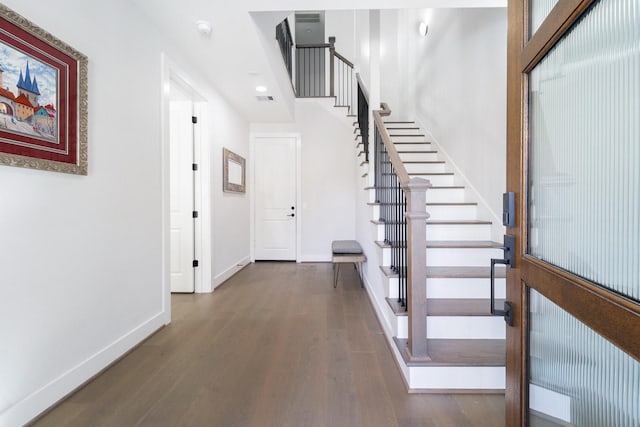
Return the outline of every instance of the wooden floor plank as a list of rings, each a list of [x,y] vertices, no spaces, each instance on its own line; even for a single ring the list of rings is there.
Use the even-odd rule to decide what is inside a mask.
[[[212,294],[172,296],[172,322],[103,373],[35,422],[36,426],[204,426],[429,426],[504,425],[504,396],[496,395],[469,397],[408,394],[365,290],[361,288],[354,269],[343,269],[337,290],[333,288],[331,264],[259,263],[248,266]]]

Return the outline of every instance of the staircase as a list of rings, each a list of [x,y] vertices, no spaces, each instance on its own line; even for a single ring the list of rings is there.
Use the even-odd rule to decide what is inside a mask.
[[[415,123],[388,119],[384,125],[409,175],[429,180],[433,186],[426,191],[426,209],[429,214],[425,239],[427,268],[426,292],[427,322],[427,347],[430,361],[410,362],[404,349],[407,345],[408,329],[407,312],[399,301],[398,274],[390,269],[392,244],[384,241],[384,221],[380,221],[380,203],[376,202],[375,187],[366,186],[371,209],[372,236],[376,244],[381,273],[386,293],[386,311],[384,315],[392,329],[395,354],[410,389],[428,391],[503,391],[505,382],[505,325],[502,318],[490,315],[490,293],[489,272],[490,258],[502,258],[501,244],[491,241],[491,222],[478,217],[478,203],[470,199],[469,192],[438,154],[438,150]],[[501,307],[505,292],[505,269],[497,270],[496,291],[497,298],[496,305]],[[363,175],[367,176],[369,165],[364,159],[364,152],[358,149]],[[356,146],[362,147],[359,129],[355,128]]]
[[[324,98],[353,118],[356,150],[369,206],[371,210],[371,242],[363,242],[369,263],[378,263],[379,269],[369,268],[364,280],[408,388],[430,392],[503,392],[505,384],[505,325],[503,319],[490,315],[490,258],[502,258],[501,244],[491,241],[491,222],[480,217],[478,204],[427,137],[416,123],[389,119],[386,104],[373,114],[375,135],[369,135],[371,112],[367,91],[352,63],[335,51],[335,36],[326,45],[295,45],[296,77],[291,74],[294,46],[286,19],[278,27],[276,34],[289,75],[295,82],[297,98],[312,97],[316,100]],[[498,299],[505,297],[505,269],[497,270],[496,293]],[[311,55],[319,60],[304,61]],[[502,307],[502,299],[495,304]]]

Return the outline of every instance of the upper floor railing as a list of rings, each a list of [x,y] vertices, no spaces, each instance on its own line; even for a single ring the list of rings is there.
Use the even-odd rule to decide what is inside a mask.
[[[293,47],[294,43],[289,24],[288,19],[284,19],[276,28],[276,38],[280,47],[281,52],[290,78],[292,78],[293,74]]]
[[[276,38],[279,44],[282,55],[293,84],[297,97],[324,97],[331,96],[336,98],[336,106],[348,107],[350,114],[354,114],[357,103],[357,85],[355,81],[355,76],[353,63],[336,51],[335,46],[336,37],[329,37],[329,43],[309,44],[295,44],[295,50],[287,18],[276,27]]]

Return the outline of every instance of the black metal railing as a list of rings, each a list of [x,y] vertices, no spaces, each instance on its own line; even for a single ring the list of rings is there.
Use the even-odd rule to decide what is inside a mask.
[[[376,201],[379,205],[380,213],[380,221],[384,223],[385,236],[384,243],[391,248],[391,270],[398,275],[398,302],[406,311],[407,307],[407,224],[405,216],[407,205],[407,200],[396,171],[393,165],[379,130],[376,125],[374,138],[375,162],[375,175]]]
[[[293,47],[294,43],[289,24],[288,19],[284,19],[280,24],[276,26],[276,39],[280,47],[281,52],[290,78],[294,77],[293,76]]]
[[[330,82],[330,95],[336,97],[336,105],[349,107],[349,113],[353,115],[356,98],[355,89],[354,69],[353,64],[337,52],[334,47],[335,38],[330,38],[330,43],[332,47],[330,49],[330,71],[331,75]]]
[[[360,80],[358,78],[357,89],[357,108],[358,110],[357,115],[358,125],[363,145],[363,150],[365,154],[365,160],[369,162],[369,138],[368,134],[369,130],[369,111],[368,98],[366,90]]]
[[[354,67],[351,62],[335,50],[335,37],[329,37],[329,43],[311,44],[297,44],[295,51],[295,71],[294,84],[297,97],[319,97],[332,96],[336,98],[336,106],[349,107],[349,114],[354,114],[357,101]]]
[[[327,74],[326,66],[328,65],[328,59],[330,44],[299,45],[299,43],[296,47],[296,77],[295,86],[298,97],[322,97],[327,96],[326,78]]]

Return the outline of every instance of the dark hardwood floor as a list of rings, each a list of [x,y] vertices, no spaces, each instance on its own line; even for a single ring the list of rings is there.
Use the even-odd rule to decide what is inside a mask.
[[[343,265],[337,289],[332,288],[332,264],[259,263],[248,266],[212,294],[172,295],[172,324],[157,333],[121,360],[37,421],[36,426],[374,426],[477,426],[498,427],[504,425],[504,395],[460,395],[408,394],[365,291],[361,289],[354,269]]]

